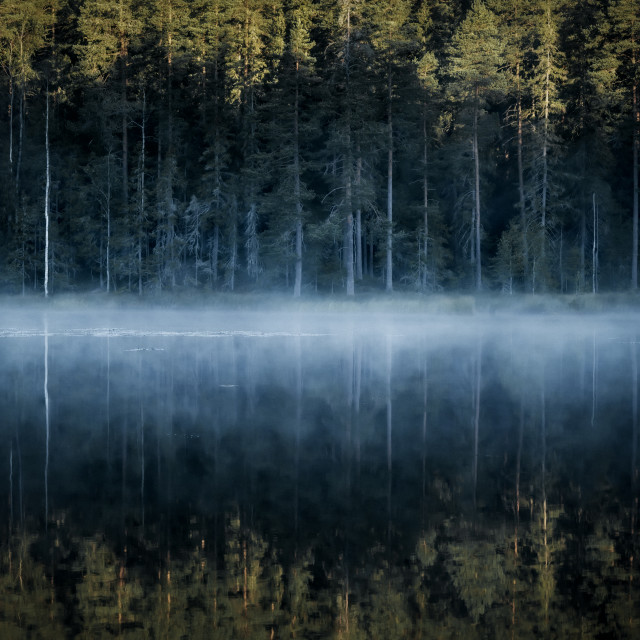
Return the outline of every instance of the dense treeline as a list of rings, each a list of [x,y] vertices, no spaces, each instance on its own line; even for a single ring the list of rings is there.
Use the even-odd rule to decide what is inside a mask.
[[[637,288],[640,7],[635,0],[396,0],[392,3],[368,0],[4,0],[0,1],[1,110],[0,123],[0,278],[3,288],[17,292],[99,287],[107,291],[188,287],[222,289],[336,290],[352,295],[358,288],[481,289],[534,292]]]

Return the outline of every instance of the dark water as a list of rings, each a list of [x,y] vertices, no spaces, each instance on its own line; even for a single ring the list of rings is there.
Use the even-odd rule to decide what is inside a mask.
[[[640,622],[638,507],[638,317],[430,318],[416,315],[288,316],[264,314],[50,313],[5,315],[0,328],[0,522],[0,637],[280,638],[637,637]]]

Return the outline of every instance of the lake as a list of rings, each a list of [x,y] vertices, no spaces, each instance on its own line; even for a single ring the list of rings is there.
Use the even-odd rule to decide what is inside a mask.
[[[87,309],[80,311],[7,310],[0,321],[0,522],[0,637],[261,638],[432,638],[635,637],[640,623],[638,407],[639,316],[635,315],[509,315],[429,316],[417,313],[304,313]]]

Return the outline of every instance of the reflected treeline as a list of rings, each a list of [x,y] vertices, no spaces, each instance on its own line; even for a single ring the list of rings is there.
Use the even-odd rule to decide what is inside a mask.
[[[635,637],[640,620],[638,509],[638,347],[636,335],[622,324],[557,335],[540,328],[467,326],[466,330],[370,333],[346,330],[332,335],[229,335],[217,337],[47,336],[0,341],[1,477],[2,556],[0,566],[0,637],[255,637],[274,638]]]

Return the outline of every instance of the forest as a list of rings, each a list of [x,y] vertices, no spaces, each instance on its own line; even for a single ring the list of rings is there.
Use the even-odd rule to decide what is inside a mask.
[[[7,293],[86,291],[150,293],[162,290],[281,291],[297,296],[318,291],[353,295],[360,291],[470,291],[574,293],[638,289],[638,201],[640,6],[636,0],[271,0],[0,0],[0,288]]]

